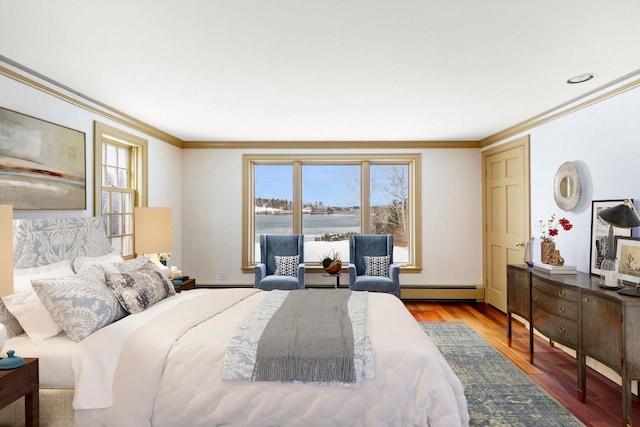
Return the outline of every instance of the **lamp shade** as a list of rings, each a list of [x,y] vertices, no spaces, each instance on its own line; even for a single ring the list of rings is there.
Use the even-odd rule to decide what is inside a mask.
[[[13,207],[10,205],[0,205],[0,259],[2,259],[4,267],[0,269],[0,297],[4,297],[13,293]]]
[[[640,226],[640,217],[631,200],[627,199],[623,204],[604,209],[598,214],[601,219],[614,226],[624,228],[630,228]]]
[[[135,250],[136,254],[169,253],[172,251],[172,211],[170,207],[136,207],[134,210],[134,228]]]

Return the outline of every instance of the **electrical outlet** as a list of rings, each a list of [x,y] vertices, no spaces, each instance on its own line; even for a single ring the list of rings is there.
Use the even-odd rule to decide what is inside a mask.
[[[221,281],[225,281],[226,277],[226,273],[223,271],[221,271],[220,274],[220,279]]]

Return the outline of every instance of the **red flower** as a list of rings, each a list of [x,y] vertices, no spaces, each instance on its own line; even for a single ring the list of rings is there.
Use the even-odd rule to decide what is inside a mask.
[[[571,230],[573,226],[568,219],[562,218],[556,221],[556,216],[554,213],[546,222],[540,221],[541,239],[546,240],[553,240],[552,238],[558,235],[559,231],[558,226],[559,224],[563,230],[567,231]]]
[[[569,231],[572,227],[572,224],[565,218],[563,218],[559,220],[559,224],[562,226],[565,231]],[[557,235],[557,230],[556,233]]]

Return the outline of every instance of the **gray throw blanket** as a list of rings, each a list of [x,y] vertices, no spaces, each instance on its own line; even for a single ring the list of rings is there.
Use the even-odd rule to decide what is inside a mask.
[[[264,330],[258,343],[253,380],[260,381],[345,382],[355,382],[354,353],[354,342],[352,326],[348,313],[348,301],[351,294],[351,290],[332,290],[308,289],[291,291],[280,308],[276,311]]]

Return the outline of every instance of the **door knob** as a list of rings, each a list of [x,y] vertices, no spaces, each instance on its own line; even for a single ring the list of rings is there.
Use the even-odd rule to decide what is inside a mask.
[[[515,245],[518,247],[522,247],[526,244],[523,242],[517,242]]]

